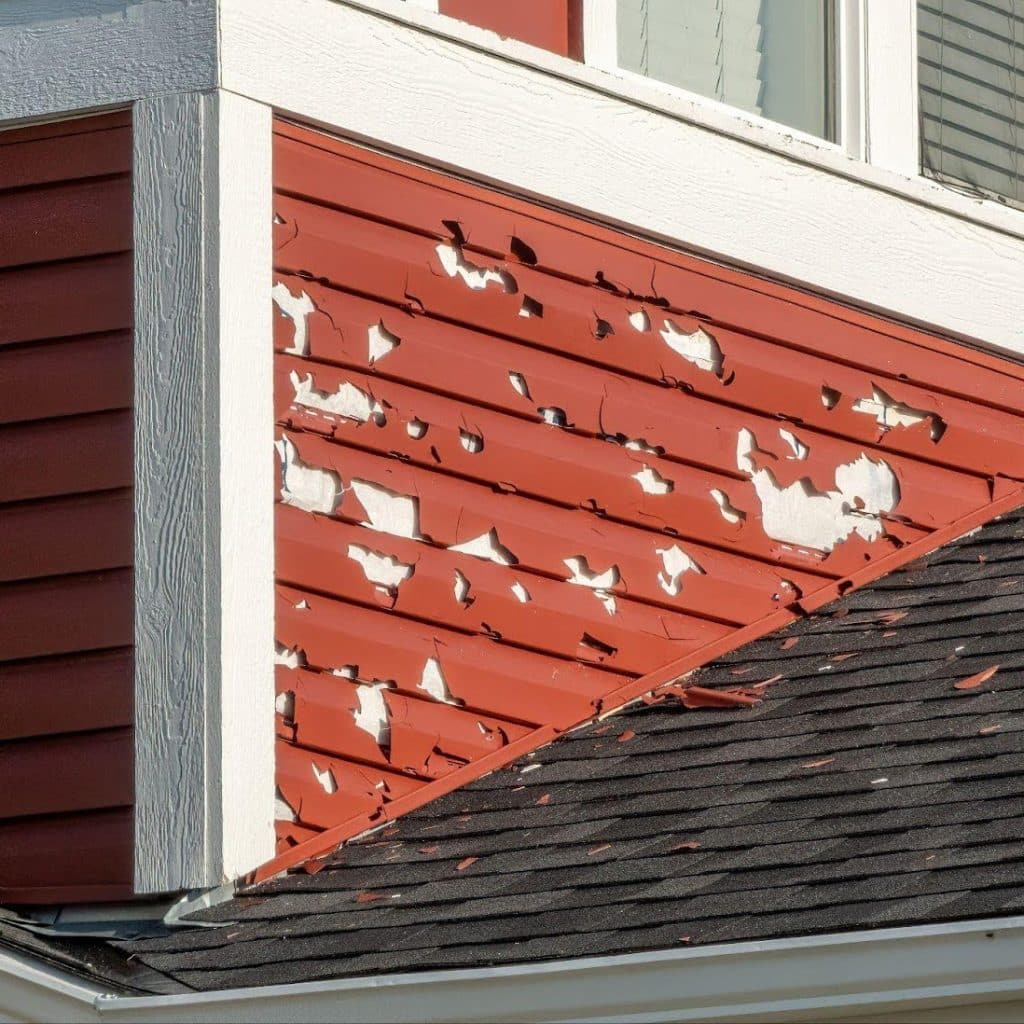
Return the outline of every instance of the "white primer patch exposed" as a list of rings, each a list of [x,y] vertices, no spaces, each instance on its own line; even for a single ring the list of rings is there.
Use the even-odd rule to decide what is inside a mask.
[[[306,357],[309,353],[309,347],[307,318],[316,308],[310,297],[304,290],[294,296],[282,282],[278,282],[272,289],[272,298],[284,317],[292,320],[294,327],[292,345],[285,349],[284,353]]]
[[[515,290],[514,278],[507,272],[479,266],[467,260],[461,248],[451,243],[442,242],[435,249],[442,267],[449,277],[459,276],[470,289],[483,290],[491,283],[497,283],[504,291],[511,292]]]
[[[638,332],[645,332],[650,330],[650,318],[645,310],[641,309],[628,314],[628,319],[631,326]]]
[[[362,568],[367,579],[385,594],[393,594],[401,583],[413,574],[413,565],[403,563],[396,558],[355,544],[349,544],[347,553],[349,558],[357,562]]]
[[[353,713],[356,726],[371,735],[378,744],[383,745],[387,743],[390,731],[388,707],[382,692],[388,687],[388,683],[368,683],[358,685],[355,691],[360,705]]]
[[[517,581],[511,585],[512,592],[520,603],[526,603],[531,600],[531,596],[525,587],[521,582]]]
[[[278,694],[275,699],[275,711],[282,716],[285,720],[291,722],[294,718],[294,714],[295,696],[294,691],[287,690]]]
[[[401,343],[401,338],[386,329],[382,321],[369,327],[367,332],[368,342],[368,357],[371,365],[389,354]]]
[[[428,428],[428,424],[421,420],[416,418],[409,420],[406,426],[406,430],[409,437],[415,439],[421,439],[426,435]]]
[[[297,821],[297,813],[285,799],[280,789],[275,789],[275,820],[282,821],[293,822]]]
[[[475,455],[484,449],[484,442],[482,436],[460,428],[460,441],[463,448],[468,452]]]
[[[449,550],[460,553],[466,554],[501,565],[508,566],[517,564],[518,559],[512,552],[501,544],[496,529],[492,528],[488,532],[470,540],[451,546]]]
[[[672,492],[674,488],[674,481],[663,477],[654,469],[645,464],[641,470],[633,476],[639,483],[644,493],[655,495],[664,495]]]
[[[723,519],[730,523],[734,524],[745,520],[746,513],[732,505],[729,496],[723,491],[719,489],[712,489],[709,493],[715,501],[718,506]]]
[[[531,399],[529,387],[523,374],[515,371],[509,371],[509,380],[514,390],[521,396],[529,400]]]
[[[367,514],[367,520],[361,524],[379,532],[412,539],[422,539],[418,528],[418,498],[391,491],[381,485],[368,481],[353,479],[350,486]]]
[[[615,614],[617,607],[615,596],[609,590],[620,581],[620,572],[618,566],[613,564],[610,568],[601,573],[597,573],[590,569],[587,559],[583,555],[566,558],[564,562],[572,574],[567,581],[571,584],[586,587],[593,589],[596,595],[600,599],[608,614]]]
[[[298,456],[296,448],[289,438],[283,437],[274,445],[281,459],[281,483],[280,496],[284,503],[311,512],[333,513],[342,493],[342,481],[335,472],[306,464]]]
[[[295,394],[294,403],[363,423],[372,418],[377,425],[383,426],[386,421],[383,408],[371,395],[347,381],[341,383],[335,393],[330,393],[316,389],[313,375],[309,372],[303,380],[296,371],[291,371],[290,378]]]
[[[855,533],[870,543],[886,534],[880,515],[893,511],[899,501],[899,483],[891,468],[883,461],[874,462],[864,452],[854,461],[837,467],[835,473],[836,490],[816,492],[807,478],[801,479],[786,487],[780,487],[770,469],[756,469],[752,455],[757,449],[756,437],[745,427],[739,432],[737,444],[737,467],[751,476],[762,510],[762,525],[767,535],[777,541],[826,552]]]
[[[786,429],[779,429],[780,438],[790,447],[792,454],[787,456],[788,459],[805,461],[809,453],[809,447],[799,440],[794,433]]]
[[[453,589],[455,600],[461,604],[465,604],[468,600],[471,587],[469,579],[460,571],[457,568],[455,571]]]
[[[564,410],[558,407],[540,407],[538,410],[544,423],[560,427],[568,427],[568,422],[567,416]]]
[[[927,420],[931,422],[931,440],[936,441],[941,437],[945,427],[944,422],[936,414],[920,409],[915,408],[894,399],[881,389],[873,385],[871,398],[861,398],[854,402],[852,408],[854,412],[871,415],[884,431],[897,427],[912,427]]]
[[[685,359],[705,371],[721,377],[724,358],[717,341],[701,327],[690,333],[683,332],[671,320],[665,319],[663,328],[659,333],[670,348]]]
[[[438,658],[430,656],[426,661],[418,688],[425,692],[436,701],[455,706],[462,706],[465,702],[455,698],[451,695]]]
[[[696,562],[677,545],[664,549],[656,549],[656,553],[661,556],[664,570],[658,573],[658,581],[663,590],[670,596],[677,596],[682,590],[681,579],[686,572],[693,572],[699,575],[703,575],[704,571]]]
[[[305,652],[300,648],[291,649],[281,644],[275,644],[275,653],[274,662],[275,666],[282,666],[287,668],[294,669],[306,666],[307,662]]]
[[[330,674],[334,676],[350,679],[356,679],[358,675],[358,670],[357,666],[351,665],[346,665],[331,669]]]
[[[332,770],[329,767],[321,770],[315,762],[311,762],[311,766],[314,776],[321,787],[328,795],[332,795],[337,792],[338,787],[337,782]]]

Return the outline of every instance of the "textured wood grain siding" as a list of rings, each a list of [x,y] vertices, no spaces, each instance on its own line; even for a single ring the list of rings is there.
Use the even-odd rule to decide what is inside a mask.
[[[1002,361],[828,302],[349,146],[280,121],[275,132],[275,397],[280,486],[276,520],[279,834],[282,848],[306,849],[350,835],[433,793],[467,765],[484,764],[585,719],[679,660],[725,649],[754,629],[881,571],[886,559],[928,547],[934,533],[1019,489],[1024,475],[1024,371]]]
[[[133,626],[132,541],[132,227],[130,118],[118,113],[0,133],[0,561],[0,902],[41,902],[123,898],[131,893],[133,770],[132,731]]]

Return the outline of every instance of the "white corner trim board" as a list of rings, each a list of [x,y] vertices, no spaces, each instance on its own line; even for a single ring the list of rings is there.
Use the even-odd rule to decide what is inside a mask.
[[[1024,352],[1024,273],[1024,214],[960,195],[933,182],[852,160],[839,152],[658,88],[655,83],[629,81],[393,0],[221,0],[223,86],[355,139],[530,196],[631,231],[824,292],[934,329],[1019,353]]]
[[[594,1022],[724,1022],[849,1020],[870,1013],[870,1020],[923,1019],[928,1011],[944,1012],[943,1020],[966,1019],[1013,1020],[1013,1015],[997,1015],[1001,1005],[1024,999],[1024,982],[1018,969],[1024,953],[1024,918],[1010,918],[654,951],[643,953],[497,967],[371,976],[256,988],[137,997],[105,993],[98,984],[78,981],[48,965],[34,965],[18,954],[0,952],[0,1019],[150,1022],[253,1022],[358,1020],[368,1022]],[[962,1011],[968,1007],[986,1007],[976,1016]]]
[[[270,109],[225,92],[170,95],[141,100],[134,109],[135,348],[136,832],[135,882],[139,893],[221,884],[273,856],[273,498],[272,426]]]

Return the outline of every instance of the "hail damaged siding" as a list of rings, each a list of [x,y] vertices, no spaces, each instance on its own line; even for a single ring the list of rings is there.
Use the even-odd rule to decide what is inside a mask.
[[[120,899],[131,892],[133,768],[132,731],[132,338],[131,133],[129,116],[118,113],[0,133],[0,611],[0,903]]]
[[[696,664],[864,578],[1019,488],[1024,472],[1024,391],[1019,367],[859,312],[362,150],[282,122],[275,136],[275,396],[281,481],[276,514],[279,835],[284,849],[329,828],[336,841],[442,790],[465,765],[484,766],[587,718],[688,657]]]

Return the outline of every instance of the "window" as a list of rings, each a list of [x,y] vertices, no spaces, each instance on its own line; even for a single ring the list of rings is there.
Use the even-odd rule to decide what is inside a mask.
[[[999,196],[1016,205],[1024,206],[1024,0],[920,0],[918,7],[918,64],[922,162],[924,173],[950,183],[962,185],[980,193]]]
[[[616,0],[616,66],[721,101],[819,137],[836,139],[833,3],[828,0]]]

